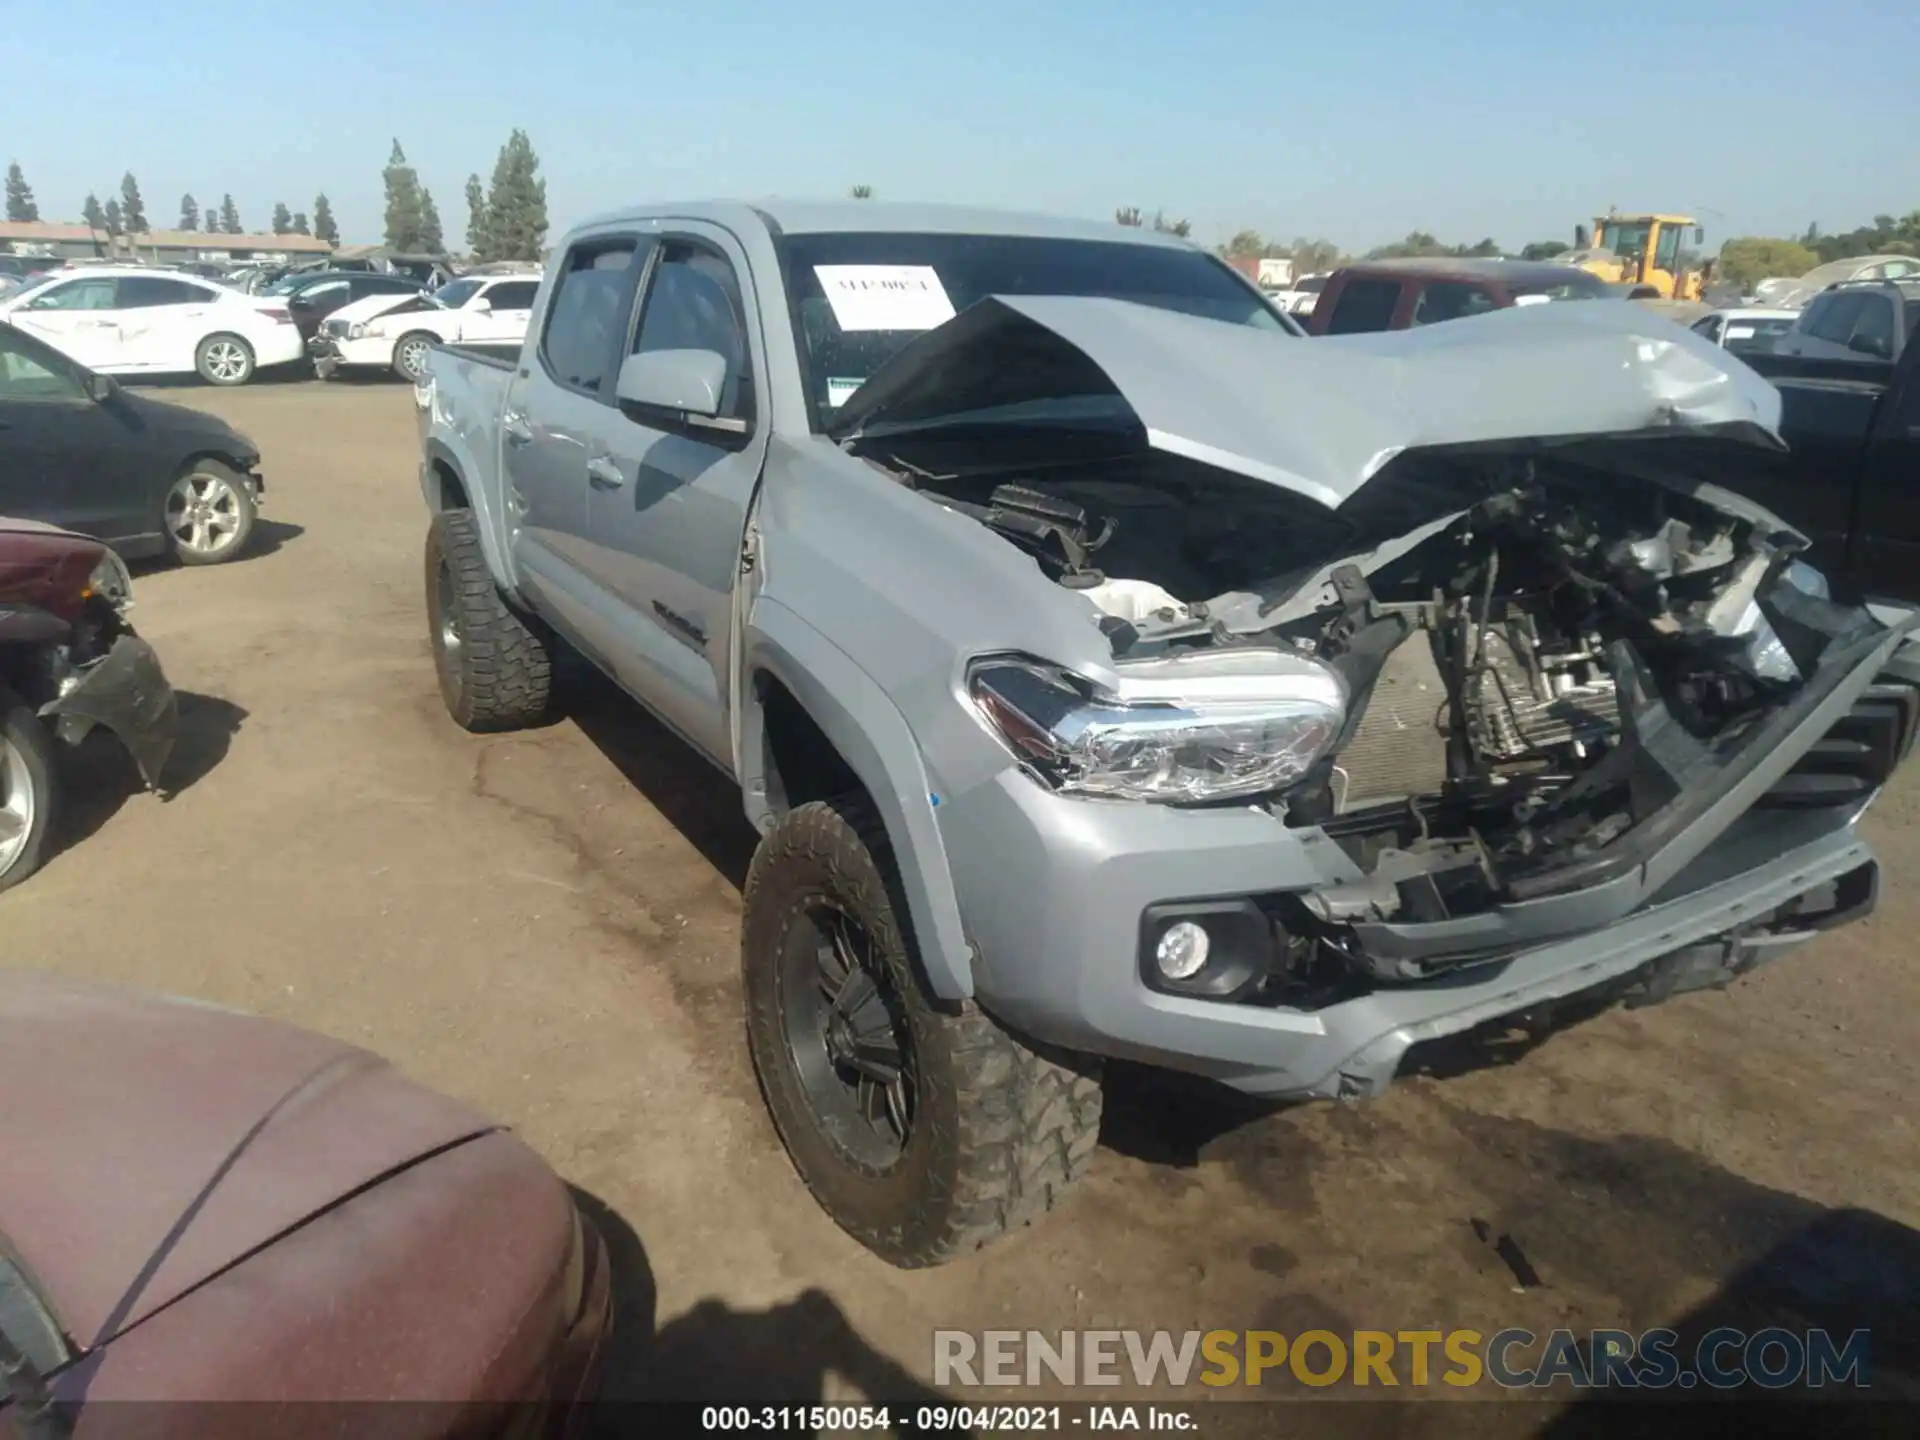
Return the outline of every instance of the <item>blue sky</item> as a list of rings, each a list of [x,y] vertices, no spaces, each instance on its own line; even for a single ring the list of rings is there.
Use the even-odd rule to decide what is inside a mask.
[[[8,79],[0,89],[0,159],[19,159],[48,219],[76,217],[89,188],[105,196],[131,168],[156,224],[172,223],[183,190],[207,208],[231,191],[248,226],[264,229],[275,199],[301,211],[324,189],[348,240],[381,238],[380,169],[396,134],[437,199],[451,241],[465,232],[464,177],[488,173],[509,128],[526,127],[541,158],[556,231],[581,214],[634,200],[715,195],[838,194],[863,181],[885,198],[961,201],[1102,217],[1126,203],[1189,217],[1204,241],[1248,226],[1278,236],[1323,235],[1357,250],[1424,228],[1448,240],[1559,238],[1606,206],[1692,210],[1716,243],[1731,234],[1850,228],[1877,213],[1919,209],[1920,5],[1911,0],[1659,0],[1536,0],[1529,4],[1392,1],[1289,9],[1231,0],[1198,9],[1125,0],[870,6],[745,0],[656,6],[581,0],[224,5],[184,0],[55,22],[0,0]]]

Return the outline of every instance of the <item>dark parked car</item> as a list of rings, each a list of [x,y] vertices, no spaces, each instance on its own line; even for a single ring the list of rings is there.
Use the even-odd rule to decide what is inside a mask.
[[[123,562],[99,541],[31,521],[0,518],[0,890],[22,882],[39,869],[60,826],[59,745],[79,743],[97,725],[119,738],[151,786],[157,786],[175,738],[176,702],[155,653],[124,620],[132,585]],[[5,1280],[0,1274],[0,1317],[6,1313]]]
[[[0,1148],[13,1160],[0,1171],[0,1427],[18,1435],[137,1433],[148,1440],[249,1435],[556,1436],[578,1429],[610,1324],[610,1269],[602,1241],[549,1166],[487,1117],[403,1077],[375,1055],[292,1026],[189,1000],[146,995],[17,970],[0,974]]]
[[[1306,323],[1313,335],[1357,333],[1398,330],[1524,304],[1553,300],[1613,298],[1615,292],[1607,283],[1576,267],[1525,261],[1438,258],[1371,261],[1346,267],[1330,276]]]
[[[1743,356],[1745,363],[1773,382],[1782,395],[1781,436],[1791,448],[1723,483],[1758,500],[1809,535],[1815,564],[1877,597],[1920,604],[1920,493],[1914,479],[1920,472],[1920,345],[1908,345],[1898,363],[1857,356],[1846,361],[1761,353]]]
[[[1896,361],[1920,328],[1920,280],[1870,280],[1841,282],[1816,295],[1800,313],[1794,325],[1775,343],[1776,354],[1815,359]]]
[[[419,294],[423,288],[419,280],[407,275],[351,271],[322,271],[285,279],[264,293],[285,295],[290,312],[303,340],[310,340],[317,334],[324,319],[348,303],[373,295],[386,294]]]
[[[216,416],[127,391],[14,327],[0,322],[0,514],[40,520],[101,539],[127,558],[171,553],[187,564],[214,564],[235,558],[247,545],[264,492],[256,446]]]

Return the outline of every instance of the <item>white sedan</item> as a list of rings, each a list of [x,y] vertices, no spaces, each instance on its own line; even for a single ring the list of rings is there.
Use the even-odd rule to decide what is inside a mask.
[[[35,285],[0,299],[0,320],[40,338],[95,372],[120,375],[197,373],[210,384],[229,386],[247,383],[259,367],[293,362],[304,353],[299,331],[283,302],[246,295],[182,273],[132,267],[90,267],[51,274]]]

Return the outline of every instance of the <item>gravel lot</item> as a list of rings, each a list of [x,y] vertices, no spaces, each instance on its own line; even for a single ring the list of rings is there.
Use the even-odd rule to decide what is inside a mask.
[[[737,895],[753,840],[723,780],[596,679],[575,682],[571,718],[521,737],[470,738],[446,720],[434,683],[421,609],[421,509],[410,395],[397,385],[285,383],[168,396],[227,416],[260,443],[270,490],[257,553],[224,569],[143,573],[134,620],[160,650],[184,705],[178,795],[167,803],[128,793],[124,767],[84,783],[79,826],[44,874],[0,900],[6,960],[181,992],[282,1017],[356,1042],[508,1121],[607,1212],[628,1285],[609,1393],[784,1399],[896,1391],[930,1373],[933,1328],[1203,1328],[1640,1327],[1756,1318],[1876,1330],[1876,1383],[1920,1376],[1920,1143],[1912,1108],[1920,766],[1880,804],[1867,826],[1889,870],[1880,912],[1730,991],[1593,1019],[1537,1045],[1484,1048],[1454,1074],[1411,1079],[1378,1103],[1263,1111],[1149,1076],[1120,1074],[1092,1179],[1053,1221],[935,1273],[899,1273],[870,1258],[821,1215],[789,1168],[761,1108],[744,1050],[737,979]],[[1532,1405],[1504,1418],[1528,1428],[1549,1418]]]

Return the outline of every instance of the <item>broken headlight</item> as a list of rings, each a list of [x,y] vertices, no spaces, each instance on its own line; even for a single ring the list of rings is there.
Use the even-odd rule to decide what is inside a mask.
[[[1202,802],[1271,792],[1297,782],[1336,738],[1344,720],[1346,697],[1344,682],[1327,667],[1284,651],[1250,650],[1204,652],[1119,665],[1116,688],[1107,691],[1060,668],[1017,656],[978,661],[968,675],[968,689],[978,714],[1032,772],[1063,793],[1173,803]]]
[[[86,595],[104,600],[116,613],[123,614],[132,605],[132,580],[127,567],[118,555],[109,548],[95,566],[87,581]]]

